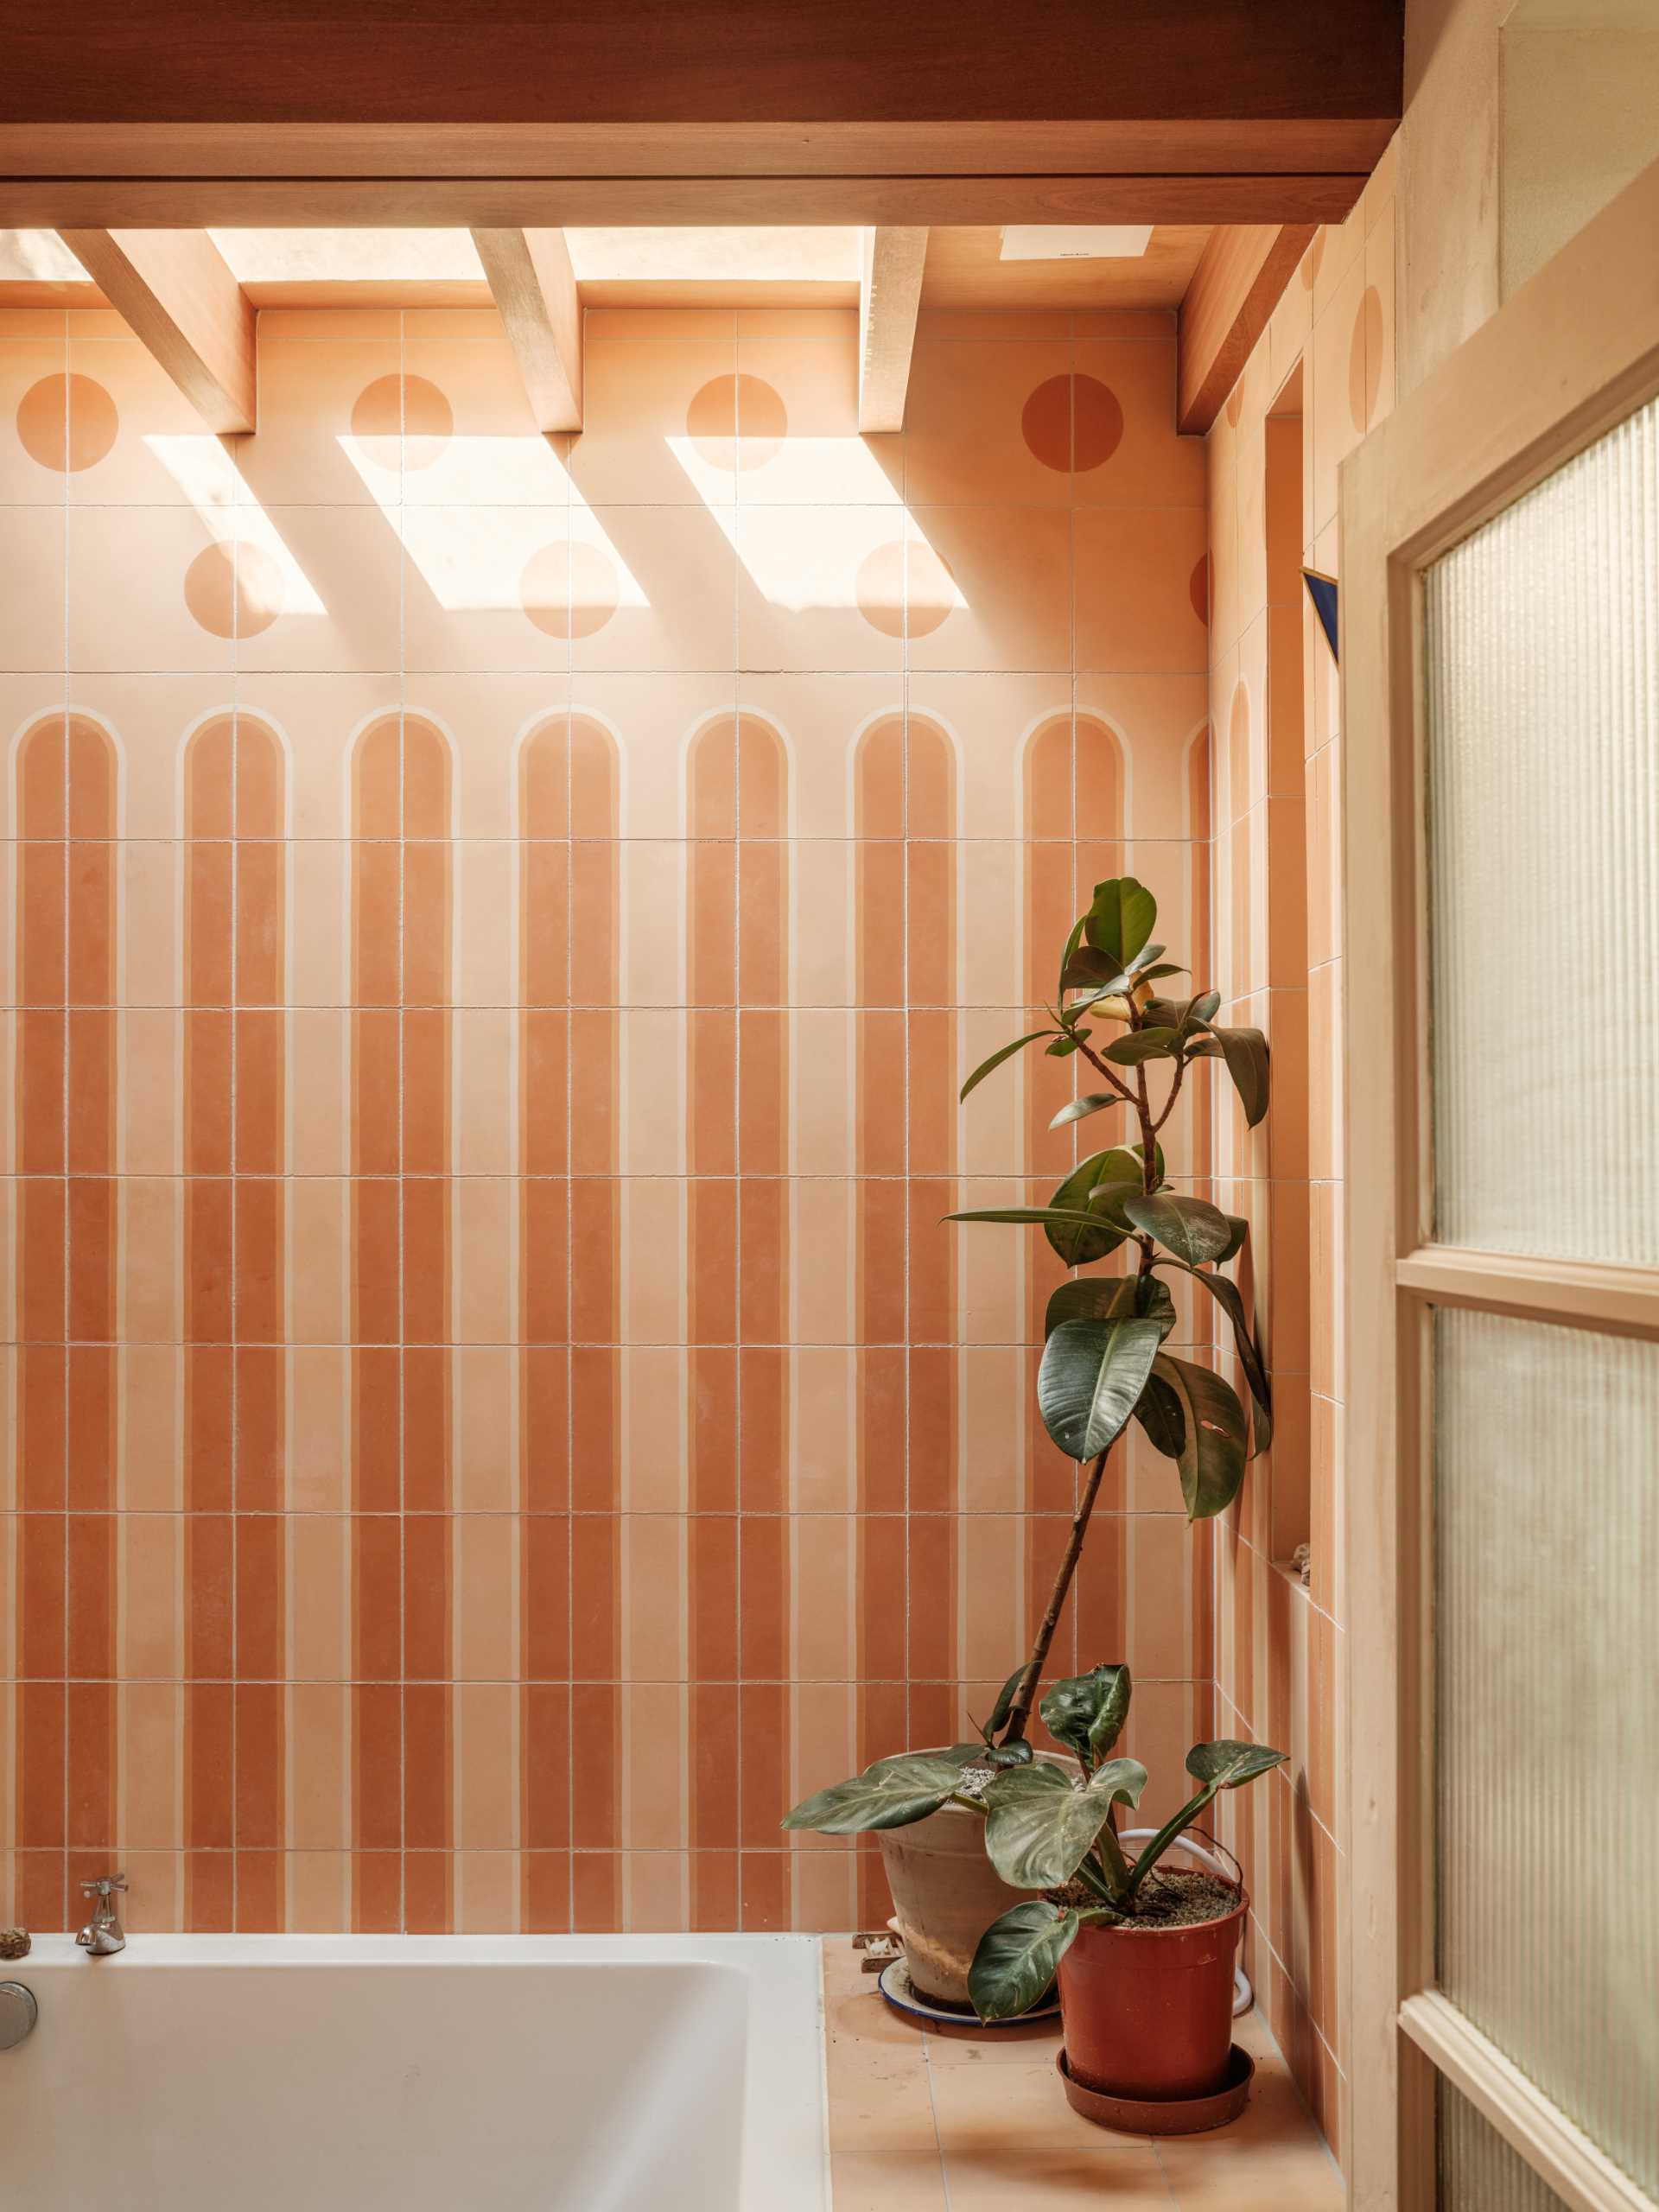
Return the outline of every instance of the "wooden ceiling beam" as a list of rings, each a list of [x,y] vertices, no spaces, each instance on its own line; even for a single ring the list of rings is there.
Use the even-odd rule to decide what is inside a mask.
[[[211,176],[8,174],[0,155],[0,226],[25,229],[107,223],[132,227],[457,227],[560,226],[871,225],[993,226],[1010,223],[1210,225],[1219,223],[1340,222],[1359,196],[1369,167],[1326,172],[1041,173],[1011,175],[997,171],[929,175],[897,173],[529,177],[514,175],[410,174],[332,176],[223,174]]]
[[[226,8],[222,0],[76,0],[71,67],[64,18],[46,9],[10,9],[0,121],[295,125],[392,124],[702,124],[726,132],[741,118],[786,126],[804,140],[840,124],[878,121],[903,127],[995,117],[1026,127],[1028,160],[1053,118],[1260,122],[1399,117],[1403,72],[1403,0],[1185,0],[1174,14],[1163,0],[1046,0],[1041,8],[1009,7],[1007,0],[955,0],[946,35],[930,0],[838,0],[835,7],[803,12],[797,0],[609,0],[603,8],[500,0],[486,8],[429,0],[289,0],[278,8]]]
[[[477,228],[471,234],[515,354],[537,426],[543,432],[580,431],[582,420],[582,331],[577,284],[563,231],[559,229]]]
[[[862,434],[902,430],[929,233],[926,227],[881,226],[867,228],[863,233],[860,296],[858,428]]]
[[[1313,238],[1315,226],[1234,225],[1217,227],[1198,263],[1182,302],[1179,321],[1177,429],[1185,435],[1208,430]]]
[[[65,228],[60,234],[99,289],[215,433],[251,433],[257,424],[257,362],[254,309],[206,232],[200,230]]]

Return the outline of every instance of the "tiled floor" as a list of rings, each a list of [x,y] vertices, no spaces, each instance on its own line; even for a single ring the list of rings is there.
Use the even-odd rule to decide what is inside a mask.
[[[824,1940],[830,2112],[835,2212],[1019,2212],[1111,2205],[1123,2212],[1338,2212],[1346,2201],[1340,2177],[1298,2094],[1259,2012],[1236,2022],[1235,2035],[1257,2059],[1251,2101],[1238,2122],[1211,2134],[1160,2141],[1103,2132],[1070,2110],[1055,2070],[1058,2025],[982,2034],[969,2027],[924,2031],[888,2007],[846,1937]]]

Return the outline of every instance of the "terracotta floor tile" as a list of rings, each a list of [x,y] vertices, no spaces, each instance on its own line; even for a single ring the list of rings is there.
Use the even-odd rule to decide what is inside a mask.
[[[930,2063],[936,2067],[995,2064],[1025,2068],[1034,2064],[1052,2067],[1060,2045],[1058,2022],[989,2031],[972,2027],[928,2030],[926,2037]]]
[[[1000,2152],[985,2152],[972,2158],[946,2158],[950,2212],[1027,2212],[1029,2208],[1052,2208],[1052,2212],[1066,2212],[1066,2208],[1116,2207],[1119,2212],[1173,2212],[1175,2202],[1154,2151],[1131,2143],[1118,2150],[1080,2150],[1060,2146],[1035,2135],[1014,2133]]]
[[[882,2156],[848,2153],[836,2156],[834,2161],[834,2212],[947,2212],[943,2170],[936,2152],[926,2155]]]
[[[1179,2212],[1241,2212],[1245,2205],[1271,2207],[1273,2212],[1342,2212],[1347,2200],[1341,2177],[1322,2146],[1311,2140],[1296,2152],[1259,2151],[1229,2159],[1217,2159],[1196,2138],[1182,2145],[1165,2144],[1158,2152]],[[953,2182],[951,2206],[957,2205]]]
[[[1057,2147],[1103,2153],[1115,2148],[1150,2148],[1150,2139],[1104,2131],[1071,2109],[1052,2060],[1033,2066],[1001,2065],[976,2070],[962,2065],[931,2069],[932,2104],[939,2139],[952,2168],[959,2157],[991,2150],[1014,2129],[1020,2140],[1044,2139]]]

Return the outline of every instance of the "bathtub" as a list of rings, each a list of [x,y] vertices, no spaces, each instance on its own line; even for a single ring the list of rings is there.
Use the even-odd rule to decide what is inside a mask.
[[[35,1993],[39,2024],[26,2042],[0,2056],[0,2196],[26,2212],[825,2212],[828,2202],[821,1977],[817,1939],[789,1936],[466,1937],[170,1936],[136,1935],[117,1957],[89,1961],[67,1936],[39,1938],[29,1958],[0,1968]]]

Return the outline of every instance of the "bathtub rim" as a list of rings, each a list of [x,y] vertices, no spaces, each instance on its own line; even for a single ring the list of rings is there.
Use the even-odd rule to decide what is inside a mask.
[[[117,1978],[162,1967],[213,1972],[257,1967],[300,1971],[355,1967],[522,1968],[595,1965],[706,1965],[743,1974],[750,1989],[745,2068],[743,2212],[769,2212],[784,2201],[804,2212],[826,2212],[830,2203],[828,2095],[822,1939],[816,1935],[781,1933],[510,1935],[181,1934],[129,1932],[125,1950],[110,1958],[90,1959],[67,1932],[40,1935],[25,1959],[6,1963],[8,1977],[27,1982],[32,1972],[54,1976],[71,1972]]]

